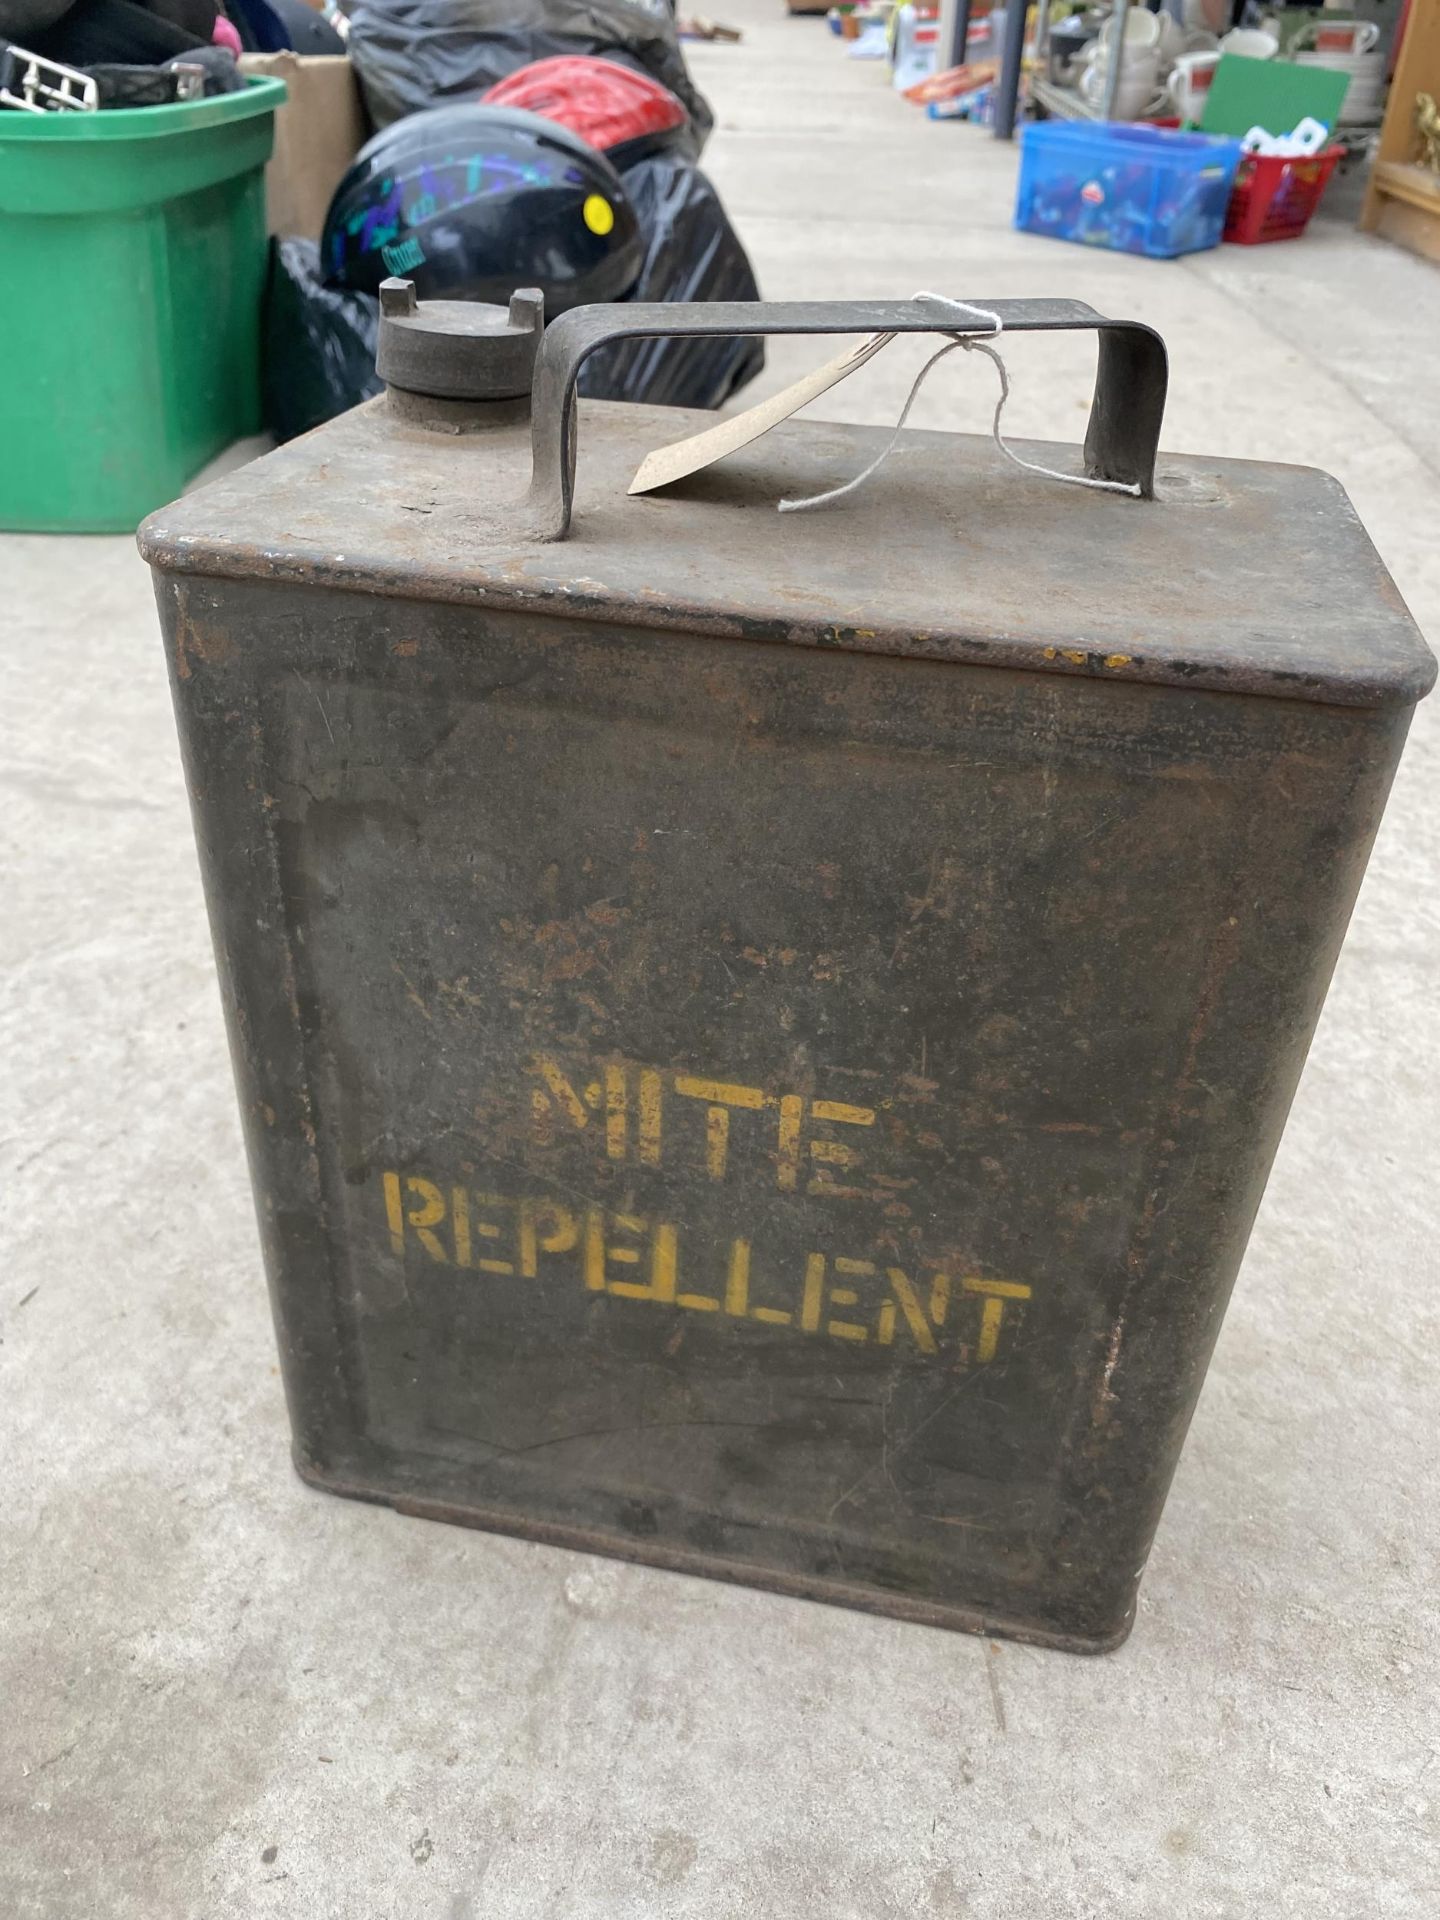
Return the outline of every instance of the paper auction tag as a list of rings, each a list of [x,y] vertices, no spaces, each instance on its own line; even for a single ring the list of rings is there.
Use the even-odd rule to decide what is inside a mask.
[[[653,491],[687,477],[751,443],[861,367],[896,336],[890,333],[872,335],[816,368],[791,385],[753,407],[695,435],[649,453],[639,467],[627,491],[632,495]]]

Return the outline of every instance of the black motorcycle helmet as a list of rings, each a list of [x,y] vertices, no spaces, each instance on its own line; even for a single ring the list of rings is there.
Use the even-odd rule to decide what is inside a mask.
[[[544,292],[547,318],[583,303],[612,301],[628,292],[638,276],[645,248],[618,174],[604,157],[568,128],[529,112],[466,103],[410,115],[382,131],[364,146],[334,194],[321,240],[322,264],[328,284],[373,293],[391,275],[413,280],[419,296],[505,303],[516,288],[534,285]]]

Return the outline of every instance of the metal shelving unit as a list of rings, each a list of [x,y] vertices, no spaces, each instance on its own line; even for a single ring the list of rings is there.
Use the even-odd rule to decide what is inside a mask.
[[[1107,117],[1102,108],[1090,105],[1075,89],[1056,85],[1047,80],[1032,77],[1029,92],[1031,101],[1044,108],[1047,114],[1055,118],[1101,120]]]
[[[1098,107],[1085,100],[1076,89],[1056,85],[1043,76],[1049,41],[1049,9],[1043,0],[1038,10],[1034,56],[1036,71],[1030,86],[1030,100],[1055,117],[1101,121],[1113,121],[1115,104],[1122,70],[1126,20],[1131,0],[1113,0],[1111,19],[1105,30],[1111,37],[1110,54],[1102,100]],[[1024,0],[1009,0],[1009,4],[1024,11]]]

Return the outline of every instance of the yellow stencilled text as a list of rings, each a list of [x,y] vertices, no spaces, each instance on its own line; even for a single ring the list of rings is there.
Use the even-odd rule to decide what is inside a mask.
[[[542,1052],[531,1061],[530,1105],[537,1141],[543,1145],[568,1132],[590,1132],[610,1162],[661,1166],[669,1148],[701,1155],[709,1179],[722,1183],[730,1172],[735,1135],[740,1127],[752,1128],[774,1168],[775,1184],[781,1191],[854,1196],[861,1190],[852,1185],[862,1158],[857,1135],[876,1126],[876,1109],[848,1102],[774,1091],[754,1085],[613,1060],[581,1072]]]
[[[403,1259],[413,1247],[429,1264],[525,1281],[564,1280],[590,1293],[795,1330],[857,1345],[891,1346],[986,1366],[1001,1357],[1018,1308],[1032,1297],[1029,1284],[933,1269],[915,1272],[887,1262],[814,1250],[789,1267],[759,1258],[748,1234],[689,1246],[677,1225],[659,1219],[530,1196],[511,1197],[387,1170],[382,1182],[390,1248]]]

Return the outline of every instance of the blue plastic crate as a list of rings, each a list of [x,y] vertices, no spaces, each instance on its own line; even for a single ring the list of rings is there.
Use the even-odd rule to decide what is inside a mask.
[[[1215,247],[1221,240],[1231,188],[1242,155],[1239,140],[1139,125],[1056,121],[1033,124],[1024,129],[1015,218],[1017,229],[1084,244],[1166,258]]]

